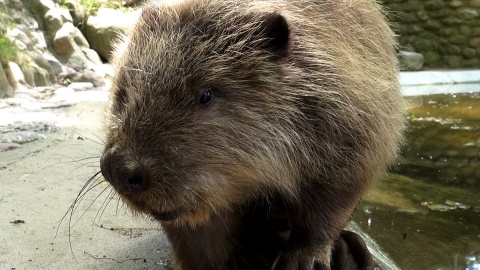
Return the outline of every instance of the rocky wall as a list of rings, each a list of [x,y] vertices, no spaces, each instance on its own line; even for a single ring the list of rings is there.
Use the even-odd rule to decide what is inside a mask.
[[[90,44],[79,29],[74,25],[75,21],[71,14],[75,13],[53,0],[0,0],[0,21],[1,38],[6,39],[15,47],[15,59],[6,60],[2,56],[2,48],[0,48],[0,98],[13,96],[16,89],[23,87],[41,87],[58,84],[67,85],[72,82],[90,82],[97,86],[103,85],[105,81],[106,70],[97,52],[90,48]]]
[[[424,66],[431,69],[436,68],[480,68],[480,0],[380,0],[388,7],[390,20],[393,22],[394,31],[399,35],[399,42],[402,50],[417,52],[424,55]]]

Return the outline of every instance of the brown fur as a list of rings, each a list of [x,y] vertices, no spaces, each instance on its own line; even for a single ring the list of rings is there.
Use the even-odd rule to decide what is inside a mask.
[[[127,204],[137,211],[151,215],[161,222],[172,244],[177,265],[186,269],[330,269],[332,248],[336,242],[348,246],[348,242],[337,240],[366,189],[385,173],[387,167],[396,155],[403,128],[403,104],[398,84],[394,37],[374,0],[266,0],[262,1],[220,0],[187,0],[171,4],[155,1],[145,5],[139,21],[119,46],[114,63],[116,70],[110,101],[106,146],[101,162],[102,172]],[[200,100],[209,90],[214,100],[204,105]]]

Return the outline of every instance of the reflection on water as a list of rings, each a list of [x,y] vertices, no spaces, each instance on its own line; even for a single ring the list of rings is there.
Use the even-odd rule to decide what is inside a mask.
[[[401,269],[414,270],[435,269],[455,269],[480,270],[480,92],[471,94],[437,95],[410,97],[408,143],[403,152],[403,158],[392,171],[392,175],[369,193],[359,208],[354,218],[358,225],[376,241]]]

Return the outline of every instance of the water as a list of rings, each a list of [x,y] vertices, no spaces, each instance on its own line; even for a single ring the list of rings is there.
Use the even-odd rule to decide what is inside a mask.
[[[444,269],[480,270],[480,93],[467,93],[445,94],[407,97],[410,104],[408,114],[409,123],[408,142],[403,151],[403,157],[392,170],[392,174],[368,194],[360,206],[354,218],[360,227],[377,242],[401,269],[413,270]],[[471,86],[478,90],[480,86]]]

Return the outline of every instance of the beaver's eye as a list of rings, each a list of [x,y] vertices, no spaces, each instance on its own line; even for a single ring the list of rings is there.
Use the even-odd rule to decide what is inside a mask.
[[[203,89],[200,92],[199,103],[202,105],[206,105],[210,104],[213,100],[214,96],[213,91],[214,90],[210,87]]]

